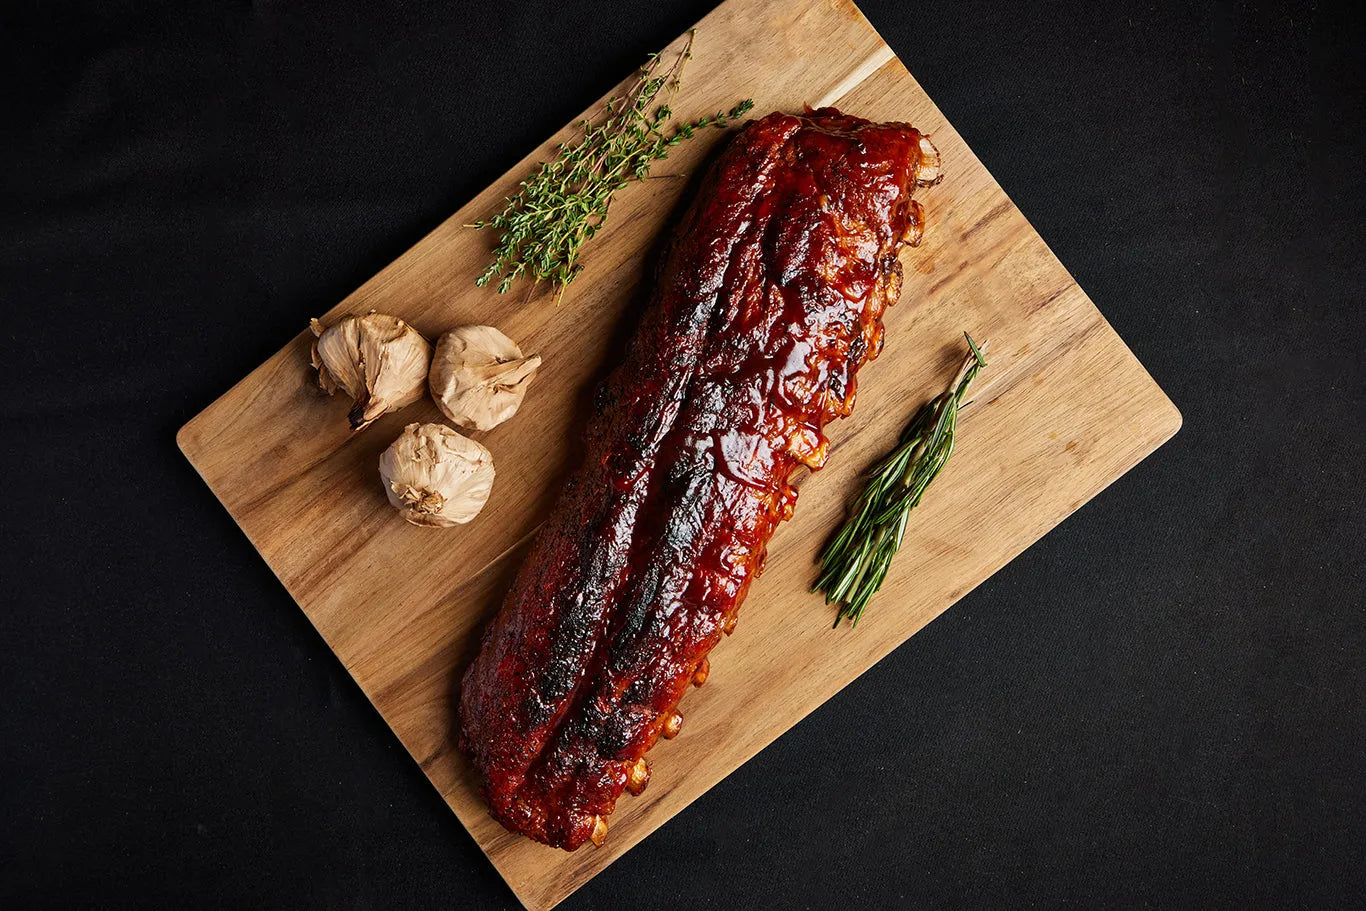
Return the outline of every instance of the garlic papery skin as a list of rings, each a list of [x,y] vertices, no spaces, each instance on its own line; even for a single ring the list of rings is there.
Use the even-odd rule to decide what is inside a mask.
[[[491,453],[482,445],[441,424],[431,423],[411,423],[379,458],[379,471],[389,501],[410,524],[428,527],[446,527],[469,522],[480,512],[489,498],[495,474]]]
[[[524,357],[519,347],[503,333],[490,326],[468,325],[449,330],[438,341],[432,363],[429,382],[432,395],[444,415],[457,425],[474,430],[488,430],[511,418],[518,409],[541,362],[540,356]]]
[[[318,385],[330,395],[341,389],[355,402],[348,416],[352,430],[362,429],[381,415],[413,403],[422,397],[433,348],[418,332],[401,319],[372,311],[364,316],[350,315],[326,329],[316,318],[310,323],[316,337],[312,351],[312,363],[318,370]]]

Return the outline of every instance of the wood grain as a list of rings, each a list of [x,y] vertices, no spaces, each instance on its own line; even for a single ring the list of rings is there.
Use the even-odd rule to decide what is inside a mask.
[[[498,476],[486,512],[470,526],[436,531],[408,526],[388,506],[377,478],[377,457],[408,421],[440,419],[430,401],[386,417],[356,436],[346,427],[347,402],[319,397],[308,366],[309,333],[301,334],[184,427],[180,446],[522,901],[530,909],[550,908],[806,715],[1173,435],[1181,416],[918,85],[851,2],[729,0],[701,22],[678,114],[692,117],[753,96],[757,113],[829,104],[868,118],[908,121],[931,134],[942,153],[946,180],[922,195],[929,222],[923,247],[907,253],[902,302],[889,312],[885,354],[861,373],[856,414],[832,428],[833,452],[828,468],[803,480],[795,517],[773,539],[768,569],[749,594],[736,634],[713,653],[709,683],[683,699],[684,733],[651,751],[652,780],[643,797],[621,799],[605,848],[564,853],[509,834],[489,818],[453,740],[453,689],[577,450],[585,396],[605,370],[644,297],[640,278],[687,185],[684,179],[649,180],[620,194],[608,228],[585,250],[584,270],[561,304],[475,288],[472,279],[489,258],[490,236],[460,226],[495,210],[512,185],[572,129],[567,127],[327,314],[326,320],[372,308],[404,317],[430,337],[461,322],[494,324],[546,361],[517,418],[479,437],[495,454]],[[856,632],[830,630],[831,610],[808,592],[818,546],[838,523],[859,473],[890,447],[903,421],[954,373],[964,328],[992,341],[991,365],[974,386],[975,403],[964,413],[958,452],[918,511],[885,587]],[[694,175],[722,136],[712,132],[679,148],[656,174]]]

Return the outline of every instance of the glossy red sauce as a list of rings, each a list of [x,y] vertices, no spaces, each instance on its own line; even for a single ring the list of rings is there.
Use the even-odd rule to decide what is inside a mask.
[[[742,130],[718,160],[672,241],[653,299],[624,363],[603,385],[586,432],[587,456],[560,498],[465,677],[460,700],[462,747],[482,776],[492,814],[510,829],[571,850],[590,838],[626,787],[629,770],[660,736],[677,733],[676,705],[723,633],[729,630],[750,583],[761,572],[769,539],[778,522],[791,516],[798,495],[789,480],[799,465],[819,469],[828,454],[824,425],[854,407],[857,371],[882,345],[881,314],[900,294],[899,248],[921,236],[922,218],[911,192],[938,179],[937,156],[921,134],[905,124],[876,124],[825,109],[802,116],[772,114]]]

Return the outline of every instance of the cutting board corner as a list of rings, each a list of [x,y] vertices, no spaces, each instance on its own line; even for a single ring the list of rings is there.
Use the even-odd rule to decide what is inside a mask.
[[[772,541],[768,566],[742,608],[738,630],[715,654],[713,683],[684,697],[685,732],[652,751],[653,789],[620,803],[604,848],[562,853],[507,834],[488,814],[451,739],[452,681],[494,609],[574,456],[584,393],[612,356],[610,342],[633,302],[650,245],[664,230],[685,181],[654,181],[623,191],[564,303],[558,307],[473,287],[488,254],[487,238],[457,226],[486,214],[555,143],[570,136],[578,118],[331,311],[324,320],[370,308],[396,313],[426,331],[468,322],[492,323],[546,360],[516,419],[479,437],[497,459],[499,473],[486,512],[470,525],[445,530],[411,529],[395,517],[376,481],[376,456],[409,420],[441,420],[430,401],[415,405],[355,435],[345,429],[346,403],[321,397],[308,387],[306,344],[300,335],[176,432],[176,444],[225,506],[523,904],[532,911],[548,911],[1178,432],[1184,418],[850,0],[726,0],[704,19],[682,96],[698,112],[721,110],[750,95],[761,111],[821,100],[871,118],[935,123],[940,152],[960,169],[934,189],[924,247],[908,253],[903,302],[888,312],[888,350],[859,377],[859,408],[839,426],[831,464],[802,483],[801,505]],[[807,596],[816,546],[838,522],[862,471],[885,451],[912,407],[948,381],[957,332],[987,325],[1018,354],[994,363],[973,388],[983,401],[964,413],[963,444],[924,504],[856,646],[831,648],[828,617],[794,623],[792,605]],[[671,153],[666,174],[700,167],[723,134],[709,131]],[[943,528],[989,528],[994,532],[953,541]],[[796,674],[791,653],[820,654]]]

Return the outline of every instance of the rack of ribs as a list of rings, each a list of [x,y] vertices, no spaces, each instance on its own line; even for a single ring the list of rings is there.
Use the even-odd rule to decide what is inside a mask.
[[[708,673],[708,653],[734,626],[738,607],[764,563],[767,543],[778,523],[792,514],[797,494],[789,480],[800,465],[818,469],[828,455],[824,424],[853,410],[858,368],[882,349],[882,313],[901,293],[900,248],[920,242],[924,216],[912,193],[940,179],[938,154],[927,138],[905,123],[874,123],[825,107],[801,116],[773,113],[740,131],[712,167],[662,259],[655,291],[624,361],[599,389],[585,430],[585,459],[567,483],[464,677],[459,702],[461,747],[480,776],[492,815],[508,828],[550,845],[570,849],[605,838],[608,820],[623,789],[639,795],[650,774],[643,756],[658,740],[677,735],[682,718],[676,708],[689,684],[701,685]]]

